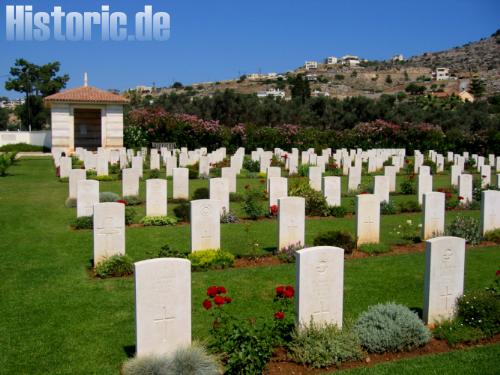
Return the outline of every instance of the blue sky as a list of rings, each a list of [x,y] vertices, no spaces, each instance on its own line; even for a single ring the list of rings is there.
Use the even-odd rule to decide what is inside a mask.
[[[88,71],[90,84],[98,87],[123,89],[141,84],[163,86],[179,81],[187,83],[228,79],[244,73],[259,72],[284,72],[300,65],[307,59],[320,60],[327,56],[340,56],[350,53],[369,59],[386,59],[399,52],[407,56],[445,49],[488,36],[500,27],[500,0],[420,0],[416,1],[392,0],[383,1],[367,0],[346,1],[328,0],[260,0],[244,1],[214,0],[210,1],[178,0],[165,1],[151,0],[132,1],[100,0],[71,1],[57,0],[0,0],[0,95],[16,96],[3,88],[6,77],[16,58],[22,57],[39,64],[56,60],[61,62],[63,71],[72,77],[67,87],[81,86],[84,71]],[[99,34],[93,34],[92,42],[16,42],[6,41],[5,22],[5,6],[7,5],[33,5],[34,11],[52,11],[54,6],[62,6],[65,11],[96,11],[104,4],[109,4],[112,11],[123,11],[131,18],[146,5],[152,5],[154,10],[168,12],[171,17],[171,38],[166,42],[102,42]]]

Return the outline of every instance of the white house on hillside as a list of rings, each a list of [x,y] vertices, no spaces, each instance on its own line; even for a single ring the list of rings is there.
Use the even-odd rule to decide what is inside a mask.
[[[88,85],[85,75],[84,86],[70,89],[48,96],[44,100],[45,104],[50,107],[52,124],[52,147],[62,149],[69,153],[73,152],[78,147],[82,147],[92,151],[100,147],[111,148],[118,148],[123,146],[123,106],[129,102],[127,98]]]
[[[315,61],[306,61],[304,65],[304,66],[306,70],[317,69],[318,65],[319,64]]]
[[[358,66],[360,63],[359,57],[358,56],[350,55],[346,55],[342,57],[342,61],[344,65],[351,66],[351,67]]]
[[[338,63],[338,58],[333,56],[329,56],[331,57],[327,57],[326,61],[327,65],[334,65]]]
[[[449,69],[448,68],[440,67],[441,68],[437,68],[435,72],[435,76],[436,80],[446,80],[450,79]]]
[[[258,92],[257,95],[260,98],[268,97],[271,96],[275,98],[280,98],[284,99],[286,95],[285,92],[285,91],[279,89],[271,88],[267,90],[262,92]]]

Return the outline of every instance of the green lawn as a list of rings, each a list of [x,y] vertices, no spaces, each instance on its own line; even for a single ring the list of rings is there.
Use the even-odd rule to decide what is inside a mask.
[[[11,374],[118,374],[121,362],[135,349],[133,278],[102,280],[91,279],[86,271],[92,254],[92,231],[74,231],[68,226],[76,211],[64,207],[68,186],[56,180],[51,162],[48,158],[28,158],[22,160],[10,170],[10,175],[0,179],[0,271],[2,276],[0,286],[0,348],[0,373]],[[353,319],[370,305],[379,302],[394,301],[416,308],[422,308],[424,257],[422,253],[348,260],[345,265],[345,319]],[[234,299],[229,308],[243,316],[265,316],[273,313],[271,303],[276,283],[294,283],[294,264],[248,269],[234,269],[193,274],[193,336],[198,339],[206,338],[209,320],[201,305],[206,287],[211,284],[225,285]],[[189,226],[183,225],[171,228],[128,228],[126,232],[127,252],[135,261],[154,256],[163,244],[168,243],[180,248],[188,245]],[[248,254],[247,240],[257,239],[263,252],[273,248],[276,241],[275,221],[264,220],[245,224],[222,225],[222,247],[238,254]],[[474,248],[467,252],[465,283],[467,289],[489,285],[500,260],[500,247]],[[498,345],[484,351],[478,349],[409,361],[405,364],[390,364],[397,367],[386,371],[398,372],[418,366],[440,369],[446,363],[458,373],[465,361],[489,361],[498,356]],[[307,243],[311,243],[316,232],[336,228],[354,229],[354,218],[342,219],[314,219],[306,221]],[[390,227],[407,218],[418,220],[419,214],[382,217],[382,239],[391,244]],[[119,182],[101,183],[101,191],[119,191]],[[192,182],[201,186],[208,181]],[[244,234],[246,224],[250,235]]]

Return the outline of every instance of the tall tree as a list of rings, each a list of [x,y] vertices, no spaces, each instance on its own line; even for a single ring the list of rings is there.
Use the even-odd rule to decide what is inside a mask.
[[[17,59],[14,66],[10,70],[10,77],[5,84],[5,88],[10,91],[16,91],[25,94],[25,103],[16,108],[16,112],[26,126],[30,129],[39,129],[47,122],[49,115],[47,110],[43,106],[43,99],[44,97],[58,92],[65,87],[69,79],[69,75],[58,75],[60,68],[60,62],[52,62],[40,66],[23,59]]]
[[[471,83],[470,87],[470,91],[476,98],[482,97],[486,90],[486,87],[484,81],[478,77],[473,77]]]

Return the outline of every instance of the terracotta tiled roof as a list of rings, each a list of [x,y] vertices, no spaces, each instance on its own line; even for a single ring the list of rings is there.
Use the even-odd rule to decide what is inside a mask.
[[[128,103],[128,99],[122,96],[90,86],[83,86],[71,89],[70,89],[48,96],[44,100],[48,103],[65,102],[84,103],[113,103],[124,104]]]

